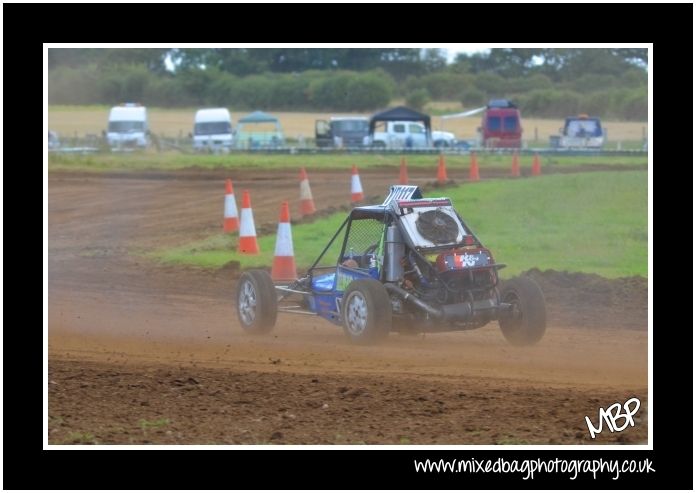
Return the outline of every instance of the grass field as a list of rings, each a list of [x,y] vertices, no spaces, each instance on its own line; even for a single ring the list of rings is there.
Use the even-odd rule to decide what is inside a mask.
[[[550,269],[596,273],[609,278],[636,275],[646,276],[648,252],[647,207],[647,171],[628,171],[544,176],[532,179],[496,180],[463,185],[449,190],[442,194],[452,198],[459,212],[471,228],[492,251],[498,261],[509,265],[502,272],[503,277],[509,277],[531,268]],[[168,250],[152,252],[151,256],[162,261],[217,269],[232,260],[239,261],[243,268],[271,265],[275,241],[275,235],[258,238],[262,253],[258,256],[243,256],[235,253],[236,237],[217,235],[206,240]],[[294,227],[293,232],[296,260],[299,268],[309,266],[345,218],[342,213],[307,224]]]
[[[300,168],[345,169],[356,163],[360,168],[399,166],[400,156],[396,154],[385,155],[347,154],[298,155],[280,154],[251,154],[245,153],[225,155],[195,155],[184,154],[174,151],[160,153],[150,152],[125,154],[111,153],[103,153],[87,155],[69,154],[49,154],[49,170],[58,170],[107,171],[112,170],[169,170],[191,168],[201,168],[205,169],[228,168],[260,169],[271,168]],[[647,166],[647,156],[593,156],[542,156],[543,167],[577,165]],[[510,155],[480,154],[477,159],[481,168],[510,168],[511,159]],[[438,157],[434,155],[408,155],[407,162],[409,167],[436,167]],[[467,168],[470,164],[470,157],[466,155],[452,155],[446,157],[447,166],[452,169]],[[519,163],[523,167],[530,167],[532,160],[532,156],[522,156]]]
[[[63,139],[77,135],[81,137],[87,134],[99,135],[106,128],[109,106],[49,106],[48,113],[49,129],[57,131]],[[172,137],[188,135],[192,130],[194,116],[196,108],[171,109],[155,108],[148,108],[151,129],[156,134]],[[305,138],[313,138],[315,120],[328,118],[337,113],[303,112],[278,112],[268,111],[279,118],[287,137],[295,139],[301,135]],[[539,141],[546,144],[549,136],[557,134],[563,123],[563,119],[545,119],[525,118],[523,113],[522,123],[524,130],[524,139],[535,140],[535,134]],[[610,141],[642,141],[644,128],[647,132],[647,122],[630,122],[602,121],[607,130]],[[449,120],[443,126],[440,117],[434,116],[432,121],[433,128],[452,132],[460,139],[472,139],[476,137],[476,130],[481,121],[480,116]],[[463,111],[458,102],[437,102],[431,104],[433,109],[450,108],[456,111]],[[231,113],[234,122],[247,113],[235,111]]]

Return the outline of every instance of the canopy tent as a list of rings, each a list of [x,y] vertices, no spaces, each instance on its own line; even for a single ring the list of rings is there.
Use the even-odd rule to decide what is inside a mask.
[[[277,117],[261,111],[255,111],[238,120],[236,135],[236,147],[243,149],[266,148],[275,148],[285,145],[284,137],[280,123]],[[245,126],[250,125],[263,124],[268,123],[273,124],[275,128],[273,131],[263,130],[246,130]]]
[[[277,123],[279,119],[274,116],[261,111],[255,111],[243,117],[238,120],[239,123]]]
[[[377,122],[390,121],[420,121],[424,123],[429,141],[432,135],[431,130],[431,119],[429,115],[423,114],[403,106],[399,106],[379,113],[377,113],[370,118],[369,129],[370,134],[374,134],[375,129]]]

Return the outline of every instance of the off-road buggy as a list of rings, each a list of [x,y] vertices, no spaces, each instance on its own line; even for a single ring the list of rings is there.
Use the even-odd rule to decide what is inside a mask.
[[[265,270],[251,270],[243,273],[238,283],[237,306],[239,320],[244,330],[251,333],[266,333],[273,329],[279,312],[318,315],[343,328],[352,342],[367,343],[378,340],[390,332],[417,333],[476,329],[497,319],[506,339],[514,345],[526,345],[538,342],[546,330],[546,314],[544,297],[539,287],[531,278],[520,277],[499,283],[498,271],[506,265],[498,263],[458,214],[449,198],[424,198],[417,186],[392,186],[389,195],[381,205],[361,206],[353,209],[304,276],[289,283],[275,284]]]

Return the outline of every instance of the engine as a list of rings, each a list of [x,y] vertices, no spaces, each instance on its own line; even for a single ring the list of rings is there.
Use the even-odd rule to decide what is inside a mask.
[[[497,283],[497,274],[495,269],[487,266],[494,263],[489,251],[484,249],[466,250],[444,252],[437,255],[435,261],[428,266],[420,259],[415,258],[414,254],[409,255],[412,270],[407,272],[406,278],[411,280],[414,290],[422,299],[440,304],[452,304],[489,298]]]
[[[474,249],[465,249],[440,253],[436,258],[435,266],[439,276],[451,292],[470,292],[473,299],[481,299],[481,295],[488,296],[490,291],[497,285],[497,270],[488,266],[495,264],[490,251],[484,248],[476,248]]]

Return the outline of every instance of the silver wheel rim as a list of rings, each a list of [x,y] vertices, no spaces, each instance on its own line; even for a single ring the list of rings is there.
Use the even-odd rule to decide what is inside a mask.
[[[346,325],[348,330],[352,335],[359,336],[363,333],[367,325],[367,303],[362,293],[356,291],[351,293],[347,301],[346,312]]]
[[[240,290],[238,305],[239,313],[243,323],[246,325],[251,325],[255,318],[257,301],[256,298],[256,293],[253,284],[249,281],[245,281]]]

